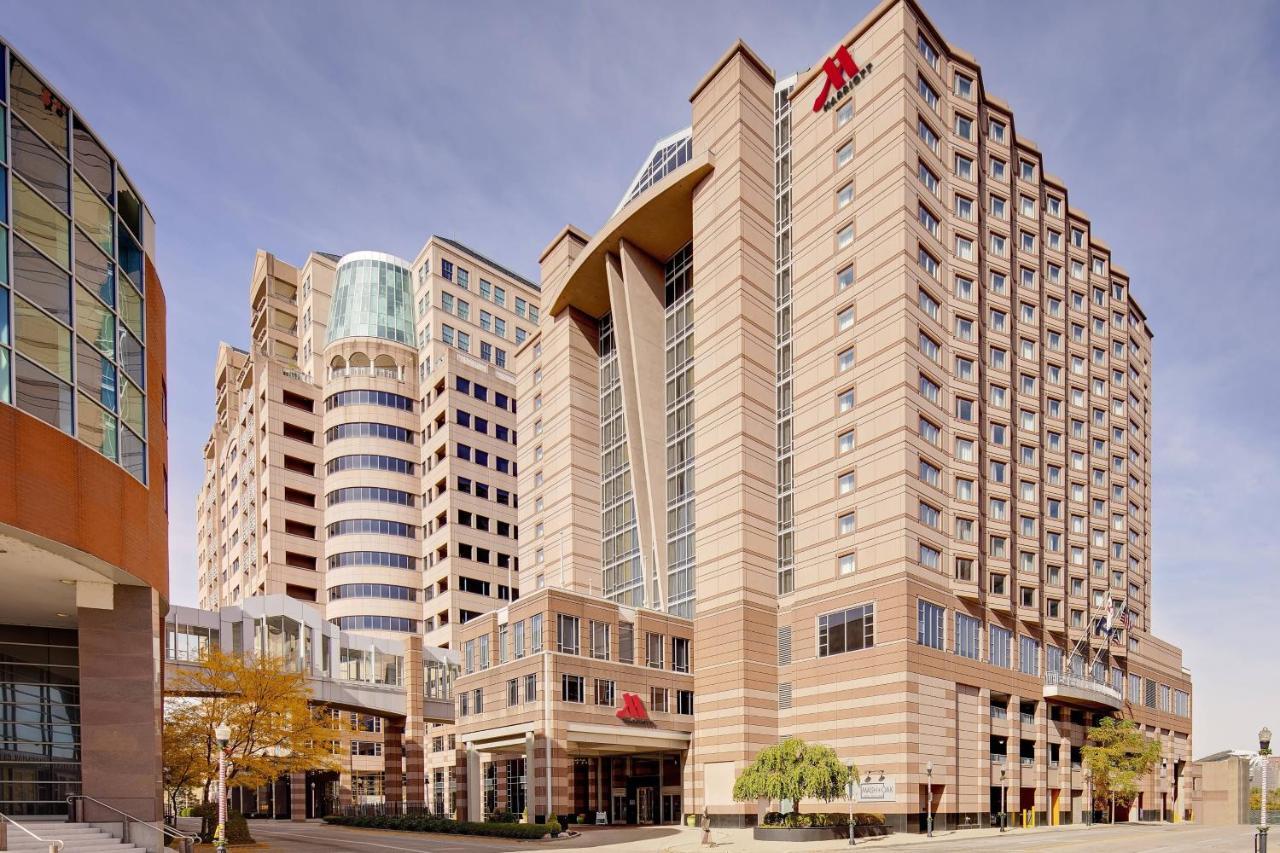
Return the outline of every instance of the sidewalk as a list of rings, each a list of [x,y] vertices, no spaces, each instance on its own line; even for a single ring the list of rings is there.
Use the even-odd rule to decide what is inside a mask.
[[[684,828],[679,840],[663,848],[663,853],[701,853],[710,849],[756,853],[780,853],[799,849],[794,843],[755,841],[751,829],[718,829],[712,831],[712,848],[700,845],[700,830]],[[932,838],[920,833],[901,833],[885,836],[856,839],[856,848],[871,850],[903,849],[962,840],[968,841],[1001,836],[999,828],[977,828],[958,830],[936,831]],[[1008,837],[1042,836],[1049,834],[1086,831],[1090,828],[1081,824],[1075,825],[1008,830]],[[850,849],[846,838],[823,842],[805,842],[803,851],[823,852]]]

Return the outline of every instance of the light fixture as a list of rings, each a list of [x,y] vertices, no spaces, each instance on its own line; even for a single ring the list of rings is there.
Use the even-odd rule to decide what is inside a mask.
[[[66,618],[68,618],[68,613],[58,612],[55,615],[59,617]]]

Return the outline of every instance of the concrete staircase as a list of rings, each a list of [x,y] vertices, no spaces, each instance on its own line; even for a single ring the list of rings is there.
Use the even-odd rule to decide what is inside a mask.
[[[145,848],[125,843],[107,833],[88,824],[78,824],[49,821],[32,821],[24,826],[47,841],[38,841],[10,824],[7,828],[8,851],[22,851],[26,853],[49,853],[49,841],[60,840],[65,843],[61,853],[127,853],[134,851],[145,853]]]

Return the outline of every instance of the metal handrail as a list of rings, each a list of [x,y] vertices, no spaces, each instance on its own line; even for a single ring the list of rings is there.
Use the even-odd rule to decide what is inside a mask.
[[[50,853],[56,853],[64,848],[64,841],[55,839],[44,839],[34,833],[12,818],[0,812],[0,818],[1,818],[16,827],[30,837],[39,842],[44,843],[49,845]]]
[[[88,800],[125,818],[123,825],[123,842],[131,843],[129,827],[130,822],[139,823],[158,830],[167,837],[190,841],[194,844],[199,842],[199,837],[183,833],[160,822],[158,825],[135,817],[100,800],[83,794],[73,794],[66,797],[70,813],[68,818],[78,818],[79,814],[75,801]],[[79,819],[74,819],[69,822],[79,823]]]

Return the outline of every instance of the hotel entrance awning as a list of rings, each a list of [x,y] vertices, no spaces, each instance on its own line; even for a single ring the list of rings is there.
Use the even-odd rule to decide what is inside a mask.
[[[567,752],[577,756],[626,754],[683,751],[688,748],[691,738],[690,733],[635,725],[610,725],[571,723],[566,728]]]

